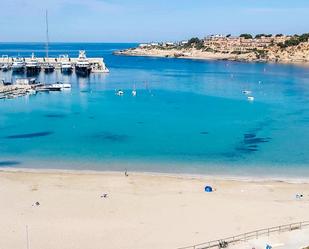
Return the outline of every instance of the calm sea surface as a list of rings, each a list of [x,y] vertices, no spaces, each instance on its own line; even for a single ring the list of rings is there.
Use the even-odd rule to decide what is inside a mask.
[[[158,58],[114,56],[112,52],[119,49],[135,46],[135,44],[110,44],[54,43],[50,45],[50,56],[58,56],[64,53],[76,58],[80,49],[86,49],[88,57],[103,57],[110,70],[110,74],[92,74],[86,78],[69,75],[64,75],[57,71],[50,74],[41,73],[37,76],[39,81],[49,83],[57,81],[70,82],[73,90],[66,92],[42,93],[32,96],[0,101],[0,167],[26,167],[111,170],[121,170],[125,169],[141,171],[175,172],[238,175],[309,176],[309,68],[300,66],[257,63],[249,63]],[[33,51],[37,57],[44,56],[44,44],[34,43],[0,43],[0,53],[12,56],[30,56]],[[10,80],[26,76],[0,71],[0,79]],[[255,102],[249,102],[242,90],[250,90],[255,98]],[[121,97],[115,95],[115,89],[124,89],[125,95]],[[133,97],[131,92],[135,85],[137,96]]]

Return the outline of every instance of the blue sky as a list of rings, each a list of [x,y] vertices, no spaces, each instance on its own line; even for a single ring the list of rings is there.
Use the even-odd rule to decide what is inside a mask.
[[[0,0],[1,11],[0,20],[0,41],[45,41],[45,9],[49,10],[50,41],[119,42],[175,41],[189,38],[194,36],[203,37],[208,34],[219,33],[230,34],[251,33],[285,33],[289,34],[309,32],[309,0],[303,0],[205,0],[108,0]]]

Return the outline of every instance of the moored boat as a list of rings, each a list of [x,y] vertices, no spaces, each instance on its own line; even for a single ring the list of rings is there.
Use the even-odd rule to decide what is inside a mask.
[[[34,53],[32,53],[32,55],[29,61],[26,61],[26,68],[27,72],[36,72],[40,71],[40,67],[37,59],[34,55]]]
[[[54,71],[55,69],[55,68],[52,64],[48,63],[47,63],[43,65],[43,69],[45,73],[49,73]]]
[[[25,67],[25,63],[23,59],[18,57],[16,58],[15,59],[12,65],[12,71],[15,72],[19,72],[24,71]]]
[[[5,72],[6,71],[10,70],[9,69],[9,65],[8,64],[4,64],[2,65],[1,65],[0,69]]]
[[[75,70],[76,74],[83,75],[85,75],[86,76],[90,74],[91,70],[91,66],[89,61],[86,56],[86,54],[84,50],[80,50],[82,51],[79,51],[79,56],[76,63],[75,68]]]
[[[62,61],[61,64],[61,71],[64,73],[71,73],[73,68],[71,62],[67,61]]]
[[[71,89],[71,84],[70,83],[66,83],[56,82],[58,83],[51,84],[51,86],[56,88],[60,87],[61,89],[62,90],[67,89]]]

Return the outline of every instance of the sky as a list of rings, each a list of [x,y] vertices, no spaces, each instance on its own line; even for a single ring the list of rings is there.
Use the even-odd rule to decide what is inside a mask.
[[[1,11],[0,20],[0,42],[36,42],[45,41],[46,37],[45,12],[48,8],[50,40],[56,42],[140,42],[163,41],[176,41],[188,39],[192,37],[203,37],[210,34],[229,34],[238,35],[242,33],[279,33],[292,34],[309,32],[309,0],[181,0],[56,0],[0,0]]]

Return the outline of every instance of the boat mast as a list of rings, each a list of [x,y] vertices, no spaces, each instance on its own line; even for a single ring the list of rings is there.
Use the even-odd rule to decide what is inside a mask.
[[[48,22],[48,12],[46,9],[46,57],[48,60],[49,55],[48,51],[49,47],[49,37]]]

